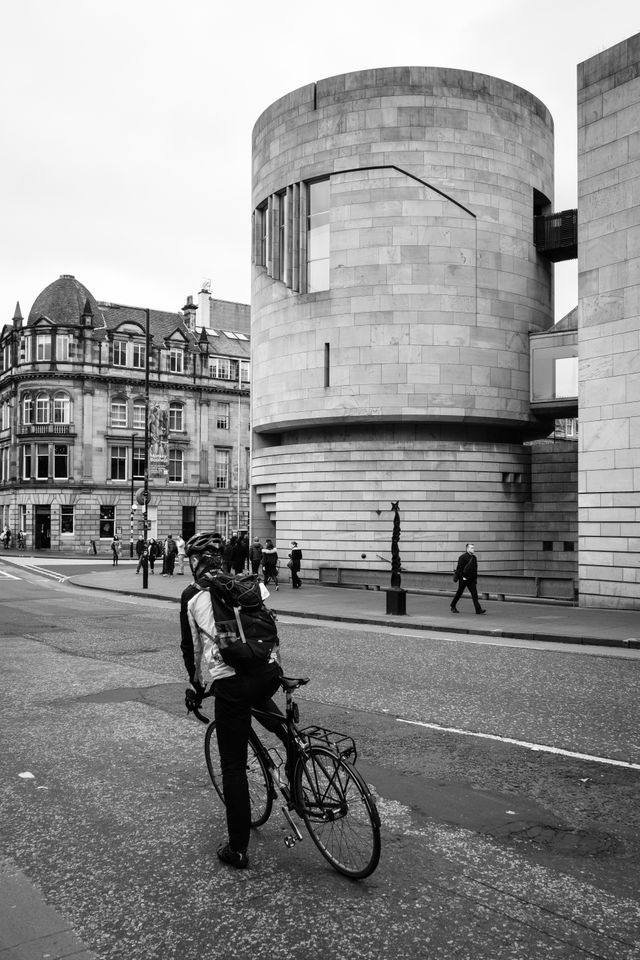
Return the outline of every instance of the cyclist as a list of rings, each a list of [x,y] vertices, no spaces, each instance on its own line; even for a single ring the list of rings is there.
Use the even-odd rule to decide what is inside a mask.
[[[255,676],[240,675],[223,661],[215,644],[205,679],[201,676],[199,659],[207,637],[215,640],[216,628],[208,586],[211,580],[222,567],[222,546],[220,536],[214,532],[193,536],[184,549],[195,581],[182,592],[180,615],[182,656],[192,685],[199,700],[212,692],[214,696],[214,712],[223,783],[229,842],[218,846],[217,855],[223,862],[237,868],[247,868],[251,813],[249,790],[246,772],[247,752],[252,707],[283,716],[271,698],[278,688],[281,670],[274,656],[266,665],[262,673]],[[278,721],[265,718],[262,722],[265,727],[275,733],[286,743],[286,734]],[[206,685],[210,680],[213,686],[206,692]]]

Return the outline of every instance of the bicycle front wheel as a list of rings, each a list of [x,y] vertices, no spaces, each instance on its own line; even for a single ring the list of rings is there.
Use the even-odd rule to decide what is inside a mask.
[[[380,858],[380,819],[375,802],[364,780],[351,764],[329,749],[321,746],[312,746],[306,755],[299,760],[296,767],[294,785],[297,812],[302,816],[306,827],[316,845],[328,862],[339,872],[351,878],[362,879],[374,872]]]
[[[273,798],[273,791],[270,774],[260,753],[253,740],[254,735],[252,731],[248,744],[247,763],[246,768],[251,806],[251,827],[255,828],[264,824],[268,819],[272,810]],[[220,799],[224,803],[223,783],[217,739],[215,732],[215,721],[208,726],[205,735],[205,757],[208,771],[213,785]]]

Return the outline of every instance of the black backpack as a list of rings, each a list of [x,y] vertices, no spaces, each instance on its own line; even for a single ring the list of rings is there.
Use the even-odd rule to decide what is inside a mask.
[[[209,589],[216,626],[216,639],[222,659],[239,674],[255,675],[261,673],[270,663],[274,649],[279,646],[279,641],[274,614],[266,608],[262,599],[259,582],[256,576],[246,575],[234,576],[219,572],[210,580]]]

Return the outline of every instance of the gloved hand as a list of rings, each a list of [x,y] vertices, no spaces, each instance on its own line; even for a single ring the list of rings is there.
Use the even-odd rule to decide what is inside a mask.
[[[188,711],[191,712],[200,708],[202,701],[202,695],[191,688],[187,688],[185,691],[185,705]]]

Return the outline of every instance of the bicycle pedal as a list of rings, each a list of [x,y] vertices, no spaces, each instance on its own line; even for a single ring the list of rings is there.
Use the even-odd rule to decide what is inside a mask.
[[[282,807],[282,812],[294,833],[296,838],[292,837],[285,838],[285,843],[287,846],[287,839],[291,839],[293,842],[292,846],[297,841],[295,840],[302,841],[303,837],[300,831],[290,815],[288,810],[284,807]]]

